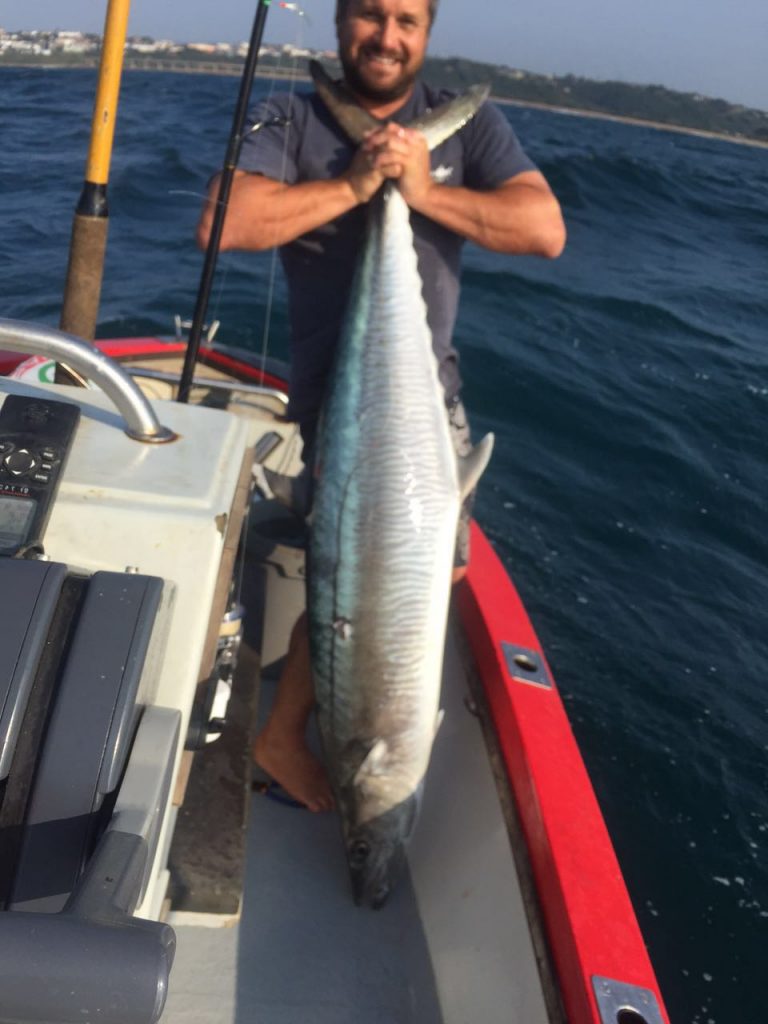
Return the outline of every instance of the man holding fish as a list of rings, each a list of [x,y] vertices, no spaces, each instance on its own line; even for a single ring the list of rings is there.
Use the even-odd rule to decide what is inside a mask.
[[[419,80],[438,0],[337,0],[336,25],[347,98],[373,118],[360,144],[354,144],[316,93],[272,99],[263,129],[247,138],[233,186],[221,248],[257,251],[279,246],[289,288],[292,348],[289,415],[300,423],[307,465],[314,461],[319,410],[326,394],[366,231],[366,211],[390,183],[408,207],[431,340],[454,445],[461,456],[471,448],[459,396],[458,358],[451,341],[458,302],[460,254],[464,239],[500,253],[559,256],[566,238],[559,206],[543,176],[525,155],[504,116],[488,102],[452,137],[443,137],[430,154],[425,132],[409,124],[427,122],[432,110],[446,99]],[[306,616],[296,624],[272,712],[253,749],[256,762],[299,801],[315,812],[331,808],[334,797],[325,772],[306,745],[305,728],[314,703]],[[460,579],[466,567],[469,511],[466,506],[460,524],[453,579]],[[363,763],[370,762],[375,776],[382,774],[388,748],[383,740],[372,738]],[[330,628],[335,642],[346,645],[354,629],[351,618],[336,614]],[[200,245],[206,244],[218,187],[215,180],[197,232]],[[367,844],[358,838],[351,847],[359,853]]]

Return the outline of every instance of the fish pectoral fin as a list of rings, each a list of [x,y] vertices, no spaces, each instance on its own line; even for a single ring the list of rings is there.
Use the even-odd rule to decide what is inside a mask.
[[[458,457],[458,465],[459,487],[462,500],[474,489],[486,468],[491,456],[495,439],[493,433],[488,433],[467,455]]]
[[[310,505],[311,483],[309,472],[305,467],[295,476],[286,475],[272,470],[266,467],[262,467],[263,476],[273,496],[278,502],[301,518],[306,516]]]
[[[373,745],[359,767],[355,775],[354,780],[355,784],[359,784],[364,777],[381,775],[385,772],[388,752],[388,746],[384,739],[380,738],[375,740]]]

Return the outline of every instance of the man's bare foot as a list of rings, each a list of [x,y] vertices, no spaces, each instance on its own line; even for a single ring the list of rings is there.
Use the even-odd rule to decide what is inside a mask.
[[[334,805],[333,794],[324,767],[302,740],[285,741],[282,737],[278,743],[265,729],[255,740],[253,751],[254,762],[277,782],[292,797],[314,812],[331,810]]]

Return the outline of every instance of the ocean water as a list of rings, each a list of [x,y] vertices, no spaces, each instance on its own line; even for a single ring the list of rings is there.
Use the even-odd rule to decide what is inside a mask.
[[[467,250],[458,334],[467,403],[477,432],[495,430],[497,447],[478,500],[477,514],[519,588],[550,660],[604,812],[674,1024],[766,1024],[768,1012],[763,979],[768,938],[768,664],[766,503],[768,382],[768,150],[556,113],[505,108],[526,148],[545,172],[563,205],[570,236],[565,256],[554,263]],[[100,337],[171,331],[173,315],[190,316],[202,260],[191,241],[206,178],[223,157],[237,83],[232,79],[134,73],[125,75],[110,187],[110,239],[99,326]],[[0,316],[57,323],[70,225],[83,174],[95,74],[81,71],[0,70]],[[223,321],[220,338],[261,351],[273,261],[269,255],[222,257],[210,313]],[[285,355],[285,305],[278,273],[270,331],[270,353]]]

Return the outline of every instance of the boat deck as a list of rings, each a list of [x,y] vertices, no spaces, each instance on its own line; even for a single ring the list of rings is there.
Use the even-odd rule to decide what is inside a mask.
[[[244,896],[240,923],[224,928],[188,926],[171,917],[179,942],[163,1024],[256,1024],[358,1024],[455,1024],[476,1020],[488,1024],[548,1024],[549,1018],[509,840],[479,721],[467,708],[468,685],[456,650],[450,645],[444,676],[444,720],[435,743],[419,824],[409,852],[409,872],[380,912],[353,906],[338,822],[334,814],[314,815],[257,794],[252,799]],[[264,681],[262,706],[268,705],[274,683]]]

